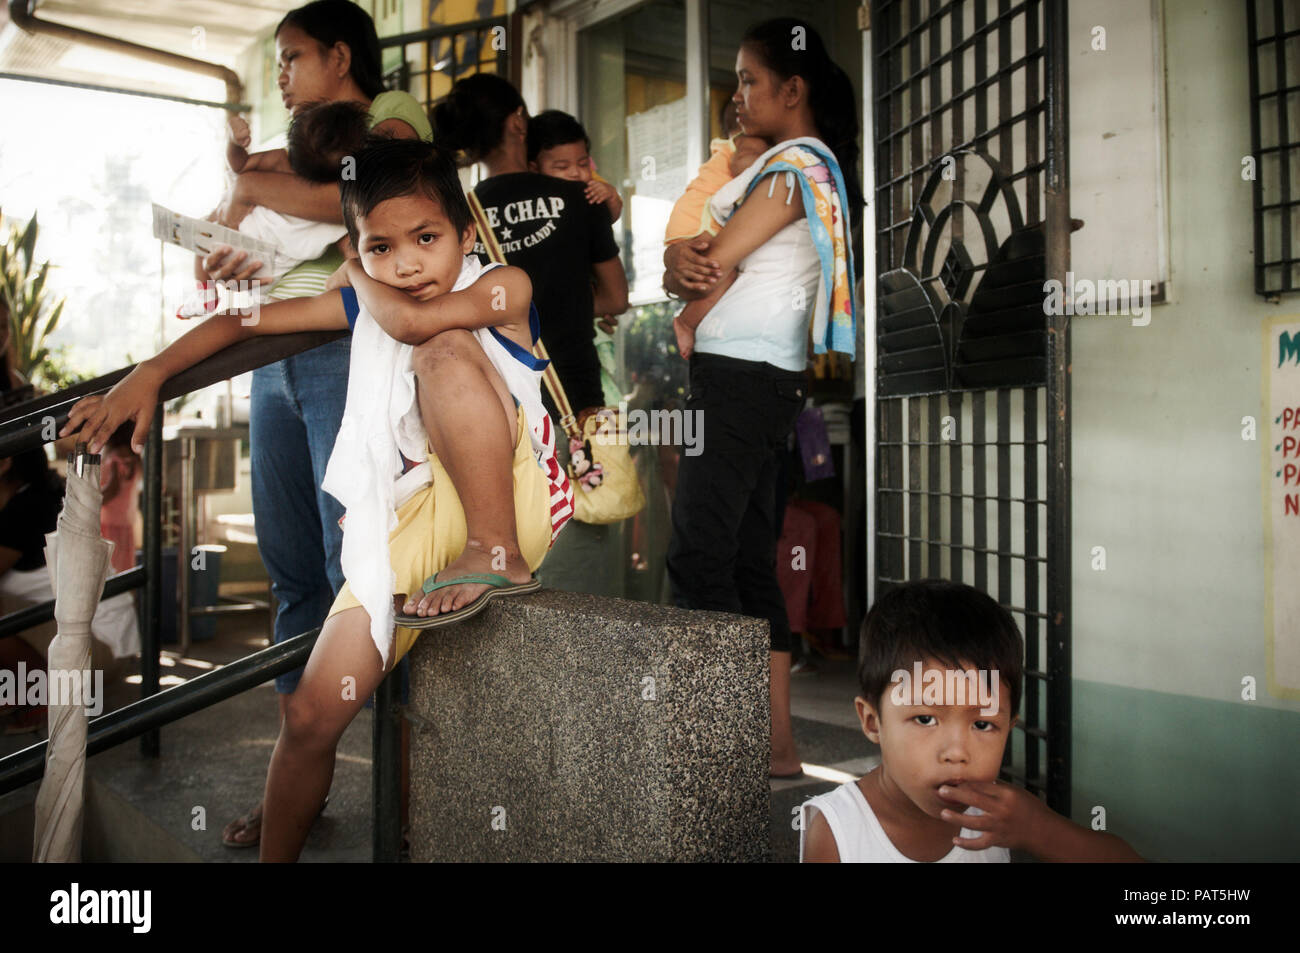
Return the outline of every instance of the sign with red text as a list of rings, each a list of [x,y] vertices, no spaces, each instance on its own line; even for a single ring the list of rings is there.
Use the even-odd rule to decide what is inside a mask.
[[[1273,695],[1300,698],[1300,316],[1291,316],[1266,322],[1264,336],[1264,408],[1266,415],[1260,430],[1264,461],[1265,555],[1268,592],[1269,690]]]

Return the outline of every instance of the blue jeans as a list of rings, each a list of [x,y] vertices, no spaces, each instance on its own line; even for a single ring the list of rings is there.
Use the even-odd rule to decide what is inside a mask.
[[[321,626],[344,579],[340,565],[342,504],[320,488],[346,404],[350,342],[347,337],[254,370],[250,412],[252,497],[259,552],[271,580],[278,607],[274,625],[275,643]],[[299,669],[276,678],[277,692],[292,693],[303,672]]]

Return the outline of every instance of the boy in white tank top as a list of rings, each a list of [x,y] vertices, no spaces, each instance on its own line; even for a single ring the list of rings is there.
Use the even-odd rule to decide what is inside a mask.
[[[854,702],[865,735],[881,748],[881,764],[866,776],[806,802],[801,809],[800,862],[891,862],[1006,863],[1011,849],[1021,849],[1040,860],[1141,861],[1129,845],[1114,835],[1088,830],[1051,811],[1043,802],[1020,787],[997,780],[1006,744],[1018,712],[1022,674],[1023,639],[1010,614],[990,597],[972,587],[940,580],[924,580],[897,585],[878,600],[864,622],[859,680],[862,693]]]

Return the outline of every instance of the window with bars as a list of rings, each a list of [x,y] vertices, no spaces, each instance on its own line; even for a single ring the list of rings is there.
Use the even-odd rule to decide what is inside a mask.
[[[397,59],[389,50],[400,50],[400,60],[396,66],[386,71],[383,78],[386,88],[408,91],[427,109],[446,95],[457,80],[477,72],[492,72],[508,77],[509,62],[506,43],[501,41],[508,29],[508,18],[503,15],[443,26],[437,26],[418,32],[381,38],[387,64],[390,58]]]
[[[941,577],[972,584],[1012,611],[1026,638],[1023,716],[1007,749],[1003,774],[1044,795],[1054,809],[1069,812],[1068,391],[1054,372],[1069,334],[1046,315],[1043,303],[1051,241],[1068,243],[1068,208],[1049,217],[1048,163],[1065,161],[1064,111],[1052,121],[1048,93],[1064,96],[1064,0],[878,0],[872,4],[877,242],[875,507],[876,593],[910,579]]]
[[[1247,0],[1251,113],[1252,157],[1256,166],[1253,180],[1255,291],[1263,296],[1300,291],[1300,4],[1293,0]]]

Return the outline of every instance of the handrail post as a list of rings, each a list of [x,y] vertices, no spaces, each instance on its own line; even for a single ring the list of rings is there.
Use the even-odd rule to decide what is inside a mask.
[[[146,576],[142,603],[141,698],[146,698],[159,692],[160,668],[162,591],[161,585],[162,479],[163,442],[162,437],[163,404],[159,403],[155,409],[145,453],[144,561]],[[141,735],[141,752],[146,757],[158,757],[160,753],[160,735],[156,728]]]
[[[373,863],[399,862],[401,843],[400,743],[399,696],[400,673],[396,667],[382,681],[375,692],[373,722],[372,783],[373,843]]]

